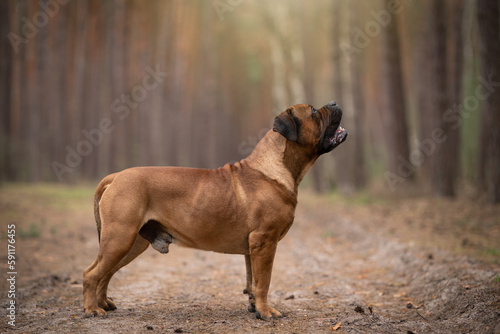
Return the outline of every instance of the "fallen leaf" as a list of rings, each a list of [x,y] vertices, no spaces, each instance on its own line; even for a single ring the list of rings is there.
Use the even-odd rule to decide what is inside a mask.
[[[311,285],[311,289],[314,289],[325,284],[325,282],[321,282],[317,283],[312,286]]]
[[[339,322],[333,326],[331,324],[330,328],[334,331],[336,331],[342,327],[341,322]]]
[[[396,298],[403,298],[407,296],[407,293],[403,291],[404,292],[400,292],[396,294],[393,294],[393,297]]]

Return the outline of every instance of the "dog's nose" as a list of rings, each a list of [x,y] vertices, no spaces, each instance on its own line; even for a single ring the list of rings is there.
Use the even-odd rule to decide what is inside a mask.
[[[338,107],[337,103],[334,101],[332,101],[328,103],[326,107],[331,110],[333,110],[337,107]]]
[[[323,107],[324,108],[329,111],[332,116],[334,116],[334,118],[340,122],[340,120],[342,116],[342,111],[340,107],[336,102],[333,100]]]

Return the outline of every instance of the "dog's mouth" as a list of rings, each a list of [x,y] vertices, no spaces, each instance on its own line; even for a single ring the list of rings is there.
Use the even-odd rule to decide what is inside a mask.
[[[323,124],[327,125],[323,133],[322,139],[319,145],[319,153],[323,154],[331,151],[346,140],[348,133],[340,124],[342,117],[342,110],[335,101],[331,101],[331,102],[324,106],[320,109],[323,120]]]
[[[340,125],[337,130],[334,132],[333,136],[329,139],[330,143],[334,149],[336,147],[345,141],[348,135],[348,131],[342,127]]]
[[[345,141],[348,135],[348,131],[342,127],[338,126],[334,131],[335,127],[330,127],[326,132],[323,138],[325,138],[321,142],[320,154],[326,153],[331,151]]]

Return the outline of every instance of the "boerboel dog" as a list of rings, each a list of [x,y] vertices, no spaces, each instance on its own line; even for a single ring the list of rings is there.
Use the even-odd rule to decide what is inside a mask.
[[[278,243],[286,234],[293,222],[297,199],[298,185],[319,156],[331,151],[343,142],[349,133],[340,126],[342,109],[333,101],[318,110],[312,106],[303,104],[295,105],[282,112],[274,119],[273,128],[266,134],[247,158],[214,170],[172,167],[142,167],[132,168],[106,176],[99,184],[95,193],[94,211],[100,243],[97,259],[84,272],[83,284],[84,310],[87,317],[106,316],[106,311],[116,309],[115,303],[107,296],[108,284],[113,275],[147,249],[149,245],[161,253],[168,253],[170,243],[198,249],[217,252],[244,255],[246,264],[246,288],[243,292],[249,295],[249,311],[256,312],[257,318],[265,320],[280,317],[281,313],[268,305],[267,298],[274,258]]]

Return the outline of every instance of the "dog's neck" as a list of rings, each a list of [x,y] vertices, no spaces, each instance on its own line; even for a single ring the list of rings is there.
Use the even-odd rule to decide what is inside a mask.
[[[290,155],[286,145],[294,145],[280,134],[271,129],[259,142],[252,152],[244,161],[252,168],[256,169],[269,178],[285,186],[288,190],[296,195],[298,186],[305,175],[315,162],[316,158],[310,159],[303,157],[295,157]]]

